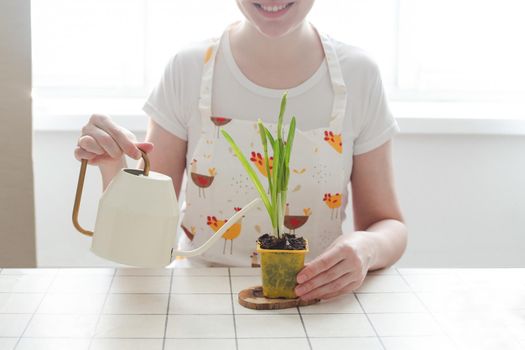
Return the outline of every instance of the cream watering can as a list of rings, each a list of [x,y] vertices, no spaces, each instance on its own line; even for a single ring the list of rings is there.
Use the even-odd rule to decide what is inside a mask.
[[[171,177],[149,170],[150,164],[146,153],[141,150],[145,165],[143,170],[137,169],[122,169],[112,180],[100,199],[98,209],[94,231],[89,231],[81,227],[78,221],[78,215],[85,176],[88,160],[82,159],[72,218],[75,228],[80,232],[92,238],[91,251],[102,258],[123,264],[141,267],[164,267],[170,264],[176,256],[192,257],[204,252],[220,239],[225,232],[249,210],[261,201],[260,197],[253,200],[236,213],[206,242],[194,250],[184,251],[174,250],[179,218],[179,207]]]

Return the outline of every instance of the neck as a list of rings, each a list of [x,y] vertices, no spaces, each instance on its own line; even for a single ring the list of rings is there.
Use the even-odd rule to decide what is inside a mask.
[[[297,60],[304,56],[304,52],[314,52],[313,48],[320,45],[319,39],[313,26],[309,22],[304,21],[292,31],[283,36],[276,38],[269,38],[260,33],[257,28],[247,21],[243,21],[237,25],[232,27],[230,33],[230,41],[232,48],[240,48],[252,58],[257,60],[260,65],[269,66],[273,66],[281,62],[288,62]]]

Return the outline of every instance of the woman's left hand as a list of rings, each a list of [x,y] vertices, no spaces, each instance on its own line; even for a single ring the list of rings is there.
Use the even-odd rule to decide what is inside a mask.
[[[357,231],[348,234],[344,234],[333,242],[325,252],[309,263],[307,263],[297,276],[297,280],[298,284],[295,289],[296,294],[303,300],[320,299],[328,299],[352,291],[360,287],[370,267],[373,254],[370,240],[366,237],[368,232],[361,231]]]

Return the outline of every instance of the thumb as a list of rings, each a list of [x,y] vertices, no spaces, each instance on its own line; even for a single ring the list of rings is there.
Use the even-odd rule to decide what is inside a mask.
[[[149,142],[138,142],[134,144],[140,149],[146,153],[150,153],[153,149],[154,148],[154,144]]]

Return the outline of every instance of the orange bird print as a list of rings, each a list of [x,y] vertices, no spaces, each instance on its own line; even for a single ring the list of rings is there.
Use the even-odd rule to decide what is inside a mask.
[[[226,243],[228,240],[231,242],[230,247],[230,255],[232,254],[233,244],[233,240],[237,238],[241,234],[242,219],[244,217],[244,216],[240,219],[227,230],[222,236],[224,239],[223,254],[225,254],[226,247]],[[207,216],[207,225],[216,233],[227,221],[227,219],[222,220],[218,220],[215,216]],[[240,206],[233,209],[237,212],[241,210]]]
[[[197,173],[197,160],[194,158],[190,164],[191,166],[191,173],[190,171],[191,178],[193,182],[199,189],[199,198],[202,192],[202,197],[206,198],[205,195],[204,189],[210,186],[212,183],[216,174],[215,168],[209,168],[208,171],[209,175],[201,174]]]
[[[334,148],[338,153],[342,153],[342,143],[341,134],[335,134],[331,131],[324,131],[324,140]]]
[[[254,163],[257,168],[263,176],[268,177],[265,160],[261,153],[253,151],[251,153],[250,160],[253,164]],[[273,157],[269,157],[268,161],[269,165],[270,174],[272,173],[273,165]]]
[[[342,204],[342,195],[339,193],[335,193],[337,194],[333,195],[330,193],[325,193],[323,199],[323,200],[327,206],[331,209],[331,219],[333,219],[334,215],[334,211],[335,213],[335,218],[337,218],[340,211],[340,208]]]

